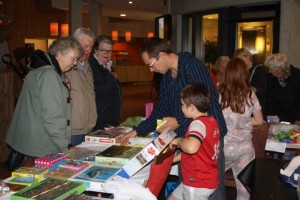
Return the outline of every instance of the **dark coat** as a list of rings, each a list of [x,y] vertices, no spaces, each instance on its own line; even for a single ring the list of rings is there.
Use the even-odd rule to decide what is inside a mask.
[[[249,70],[250,74],[250,85],[254,87],[256,90],[256,95],[262,108],[262,112],[265,118],[266,101],[268,82],[268,77],[271,76],[265,68],[261,65],[256,65]]]
[[[91,56],[90,60],[89,60],[91,67],[93,75],[97,110],[98,116],[97,120],[96,125],[93,130],[103,129],[109,125],[114,126],[118,126],[121,121],[121,91],[120,84],[118,84],[118,80],[113,76],[113,74],[97,61],[94,56]]]
[[[291,74],[288,79],[285,87],[280,86],[278,79],[275,77],[270,77],[269,82],[267,97],[266,110],[266,115],[277,115],[281,121],[285,121],[293,123],[297,120],[300,120],[300,70],[292,66],[291,67]]]

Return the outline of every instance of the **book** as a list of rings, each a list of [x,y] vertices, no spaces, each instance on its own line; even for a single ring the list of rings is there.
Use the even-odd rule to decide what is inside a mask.
[[[46,168],[28,167],[21,167],[16,170],[12,172],[11,178],[9,181],[9,183],[14,184],[16,184],[28,186],[39,181],[43,180],[45,175],[48,171]]]
[[[32,185],[21,190],[16,193],[11,195],[11,199],[14,200],[33,199],[54,200],[62,199],[72,194],[80,194],[86,190],[85,183],[81,182],[65,180],[61,179],[48,178],[44,180],[33,184]]]
[[[85,142],[90,143],[110,144],[120,144],[121,140],[125,134],[129,132],[129,131],[133,129],[128,127],[122,126],[118,127],[115,127],[107,128],[104,130],[98,130],[91,133],[85,136]]]
[[[70,180],[81,181],[85,182],[88,190],[97,191],[103,191],[103,187],[104,183],[108,180],[120,170],[120,167],[116,166],[100,165],[93,165],[79,173],[70,178]]]
[[[139,153],[143,148],[141,147],[121,146],[115,145],[113,145],[111,146],[102,152],[95,156],[95,162],[99,164],[116,165],[122,166],[126,164],[129,160]]]

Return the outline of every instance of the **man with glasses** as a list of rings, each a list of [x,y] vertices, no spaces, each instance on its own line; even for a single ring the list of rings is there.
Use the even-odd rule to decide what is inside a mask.
[[[71,125],[72,129],[71,143],[74,147],[84,141],[86,134],[92,130],[96,123],[97,117],[95,97],[93,75],[88,61],[94,42],[95,38],[94,33],[87,29],[83,28],[79,28],[74,32],[73,37],[80,43],[84,50],[84,55],[77,61],[77,65],[70,71],[65,74],[70,79],[72,114],[72,121]]]
[[[162,119],[167,121],[165,125],[162,126],[156,131],[161,132],[168,127],[169,127],[176,132],[178,137],[184,137],[188,126],[192,119],[187,119],[181,111],[180,92],[187,84],[200,83],[207,87],[211,95],[211,104],[208,114],[214,116],[218,123],[220,131],[220,143],[218,163],[220,183],[219,187],[213,195],[212,199],[226,199],[226,193],[224,185],[223,177],[225,169],[224,155],[223,151],[224,141],[223,139],[227,132],[226,124],[218,101],[218,97],[213,84],[208,70],[201,60],[194,58],[189,52],[182,52],[178,54],[173,53],[170,46],[163,40],[159,38],[149,38],[143,45],[141,49],[141,56],[143,61],[149,68],[151,72],[157,72],[163,74],[163,76],[160,84],[159,99],[154,109],[149,117],[144,121],[134,130],[125,135],[122,140],[122,144],[126,143],[130,137],[140,136],[144,136],[149,133],[155,131],[156,127],[157,119]]]
[[[111,61],[111,57],[113,49],[114,42],[108,37],[100,34],[97,38],[94,44],[94,53],[91,57],[89,61],[92,69],[94,81],[94,87],[96,98],[96,102],[98,117],[96,125],[94,128],[94,130],[104,129],[104,127],[111,126],[118,126],[121,121],[121,89],[120,84],[115,73],[113,72],[112,67],[113,62]]]

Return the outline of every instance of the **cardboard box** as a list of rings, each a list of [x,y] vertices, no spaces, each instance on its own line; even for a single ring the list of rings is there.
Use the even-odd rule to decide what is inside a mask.
[[[120,127],[116,127],[110,128],[103,130],[98,130],[89,134],[85,136],[85,142],[89,143],[108,144],[112,144],[117,145],[115,144],[120,144],[122,137],[123,139],[124,134],[128,133],[132,128],[121,126]]]
[[[115,166],[101,165],[92,165],[92,166],[75,175],[68,180],[85,182],[86,185],[86,189],[92,191],[97,191],[101,192],[103,191],[103,187],[106,181],[107,181],[120,170],[120,167]]]
[[[122,167],[122,169],[116,174],[124,178],[129,178],[132,176],[146,165],[153,160],[155,156],[160,154],[169,144],[176,136],[176,133],[173,131],[167,130],[160,134],[159,134],[157,138],[155,139],[149,144],[139,153],[127,163]]]
[[[95,156],[95,162],[98,164],[114,165],[121,166],[125,165],[128,162],[144,148],[140,147],[122,146],[113,145],[112,146],[108,148],[102,152]]]
[[[21,167],[16,170],[12,172],[11,181],[10,179],[9,183],[14,184],[24,185],[28,186],[39,181],[43,180],[45,175],[48,171],[49,170],[45,168],[29,167]]]

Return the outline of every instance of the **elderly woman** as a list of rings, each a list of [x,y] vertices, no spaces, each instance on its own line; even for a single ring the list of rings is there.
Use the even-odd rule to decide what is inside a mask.
[[[96,38],[94,45],[94,51],[93,55],[89,60],[91,66],[94,82],[94,86],[96,101],[97,112],[98,116],[96,124],[93,130],[103,129],[108,126],[118,126],[121,121],[121,109],[122,99],[121,86],[117,78],[116,73],[113,72],[112,67],[112,62],[111,58],[113,50],[114,42],[109,37],[104,35],[101,35]]]
[[[29,66],[31,70],[26,77],[14,113],[7,135],[6,142],[12,149],[11,155],[7,161],[7,167],[12,170],[19,167],[24,161],[31,165],[35,157],[41,157],[54,152],[67,152],[71,136],[71,121],[70,89],[70,85],[67,79],[65,79],[64,73],[74,67],[79,57],[83,54],[83,50],[79,42],[71,37],[63,37],[56,40],[50,45],[48,54],[40,50],[36,50],[30,58]]]
[[[269,71],[273,76],[269,80],[269,87],[267,95],[267,100],[266,115],[277,115],[281,121],[286,121],[292,123],[299,123],[300,117],[300,70],[289,64],[287,57],[283,53],[278,53],[270,56],[266,59],[265,64],[269,69]]]

